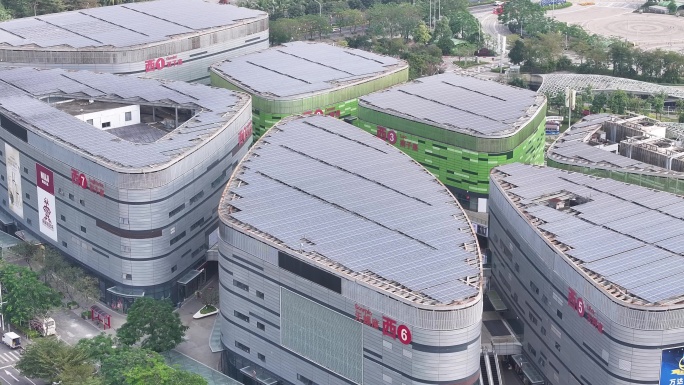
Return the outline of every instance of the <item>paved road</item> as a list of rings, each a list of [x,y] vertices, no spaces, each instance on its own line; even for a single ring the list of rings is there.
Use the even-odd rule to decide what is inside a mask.
[[[4,344],[0,344],[0,380],[3,384],[14,385],[41,385],[46,383],[39,380],[33,380],[23,376],[19,372],[14,366],[20,359],[19,351],[11,349]]]

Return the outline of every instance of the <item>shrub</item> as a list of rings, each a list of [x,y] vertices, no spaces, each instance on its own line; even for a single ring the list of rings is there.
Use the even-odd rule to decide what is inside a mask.
[[[217,310],[214,306],[206,305],[200,310],[200,314],[206,314]]]

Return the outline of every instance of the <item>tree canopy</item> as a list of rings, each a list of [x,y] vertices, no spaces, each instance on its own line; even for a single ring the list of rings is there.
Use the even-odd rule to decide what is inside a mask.
[[[37,339],[33,344],[29,345],[16,367],[26,376],[53,382],[60,382],[65,385],[207,385],[206,380],[199,375],[166,365],[162,356],[158,353],[143,349],[118,345],[116,339],[109,335],[103,333],[93,338],[80,340],[76,346],[71,346],[53,337]]]
[[[179,344],[182,340],[188,327],[183,325],[170,300],[158,300],[147,297],[137,298],[130,308],[127,317],[127,322],[117,330],[117,337],[122,344],[129,346],[139,343],[141,347],[147,349],[157,352],[164,352],[170,350]]]
[[[93,377],[94,372],[94,368],[86,352],[82,349],[78,347],[71,347],[62,341],[52,337],[36,339],[32,344],[27,346],[25,351],[16,367],[26,376],[36,378],[40,378],[52,382],[62,381],[64,385],[77,385],[86,383],[86,380]]]
[[[24,324],[30,320],[37,316],[44,316],[54,307],[61,305],[61,296],[54,290],[49,287],[39,280],[38,274],[25,267],[9,264],[4,262],[0,262],[0,282],[2,282],[3,300],[7,303],[3,306],[5,319],[12,323],[19,324]]]

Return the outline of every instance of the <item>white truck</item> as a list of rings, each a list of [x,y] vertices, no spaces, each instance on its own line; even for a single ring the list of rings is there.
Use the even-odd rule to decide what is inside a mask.
[[[41,336],[46,337],[44,336],[56,335],[56,328],[54,319],[50,317],[47,318],[37,318],[29,321],[30,328],[39,332]]]
[[[21,346],[21,339],[19,335],[13,332],[7,332],[3,334],[2,338],[2,342],[8,346],[13,349],[20,348]]]

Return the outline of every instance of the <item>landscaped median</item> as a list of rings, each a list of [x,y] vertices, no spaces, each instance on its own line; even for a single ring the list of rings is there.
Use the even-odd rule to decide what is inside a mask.
[[[218,309],[216,307],[208,305],[206,305],[202,308],[196,313],[193,316],[194,319],[199,319],[207,317],[218,313]]]

